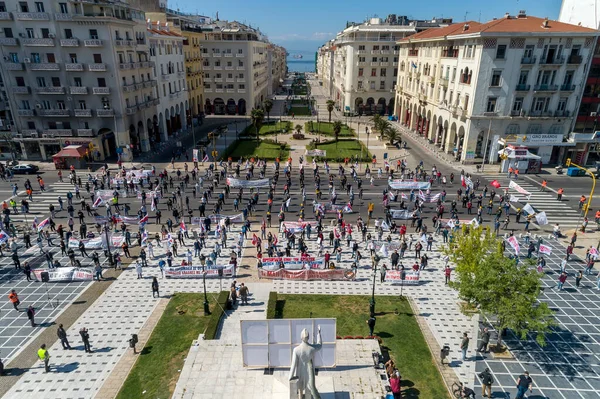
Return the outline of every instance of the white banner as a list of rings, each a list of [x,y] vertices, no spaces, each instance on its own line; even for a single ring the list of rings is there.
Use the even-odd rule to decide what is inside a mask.
[[[545,211],[544,211],[535,215],[536,220],[538,225],[547,225],[548,223],[547,217]]]
[[[390,211],[391,217],[394,219],[411,219],[412,217],[412,212],[407,210],[397,209],[393,209],[391,210]]]
[[[524,195],[529,196],[531,195],[531,193],[527,191],[520,186],[512,180],[511,180],[509,184],[509,188],[512,189],[513,189]]]
[[[206,271],[206,277],[219,277],[219,269],[223,269],[223,277],[230,277],[233,275],[234,267],[232,264],[227,266],[221,266],[214,268],[204,268],[201,266],[190,266],[166,267],[164,269],[164,273],[165,277],[172,278],[202,278]]]
[[[198,151],[200,150],[196,149],[193,149],[193,153],[192,160],[194,162],[198,162]]]
[[[517,197],[513,195],[511,195],[510,198],[510,200],[508,201],[513,202],[520,202],[518,197]]]
[[[37,281],[42,281],[41,273],[46,272],[49,274],[49,282],[61,282],[84,281],[89,281],[93,280],[93,269],[89,268],[59,267],[61,268],[47,269],[34,269],[33,273]]]
[[[419,195],[418,197],[426,203],[436,203],[439,199],[441,195],[441,193],[438,193],[433,196],[430,194]]]
[[[385,281],[393,283],[400,283],[403,281],[401,277],[402,277],[402,271],[396,270],[387,270],[385,276]],[[406,271],[405,274],[404,284],[418,284],[420,276],[418,272],[410,271]]]
[[[311,269],[325,269],[325,262],[324,258],[304,257],[269,257],[267,258],[263,258],[262,264],[264,269],[273,270],[280,268],[280,263],[283,262],[285,269],[289,269],[294,270],[302,269],[304,264],[308,264]]]
[[[428,182],[404,181],[398,179],[392,180],[388,182],[390,188],[397,190],[427,190],[431,188],[431,184]]]
[[[543,254],[551,254],[552,250],[552,248],[546,245],[542,244],[540,244],[539,248],[539,252]]]
[[[305,156],[321,157],[326,157],[326,150],[321,150],[315,149],[313,150],[306,150]]]
[[[68,248],[74,249],[78,249],[79,247],[79,241],[83,241],[84,247],[86,249],[94,250],[103,248],[103,241],[102,237],[95,237],[97,238],[88,239],[84,239],[80,240],[76,238],[70,238],[68,242]]]
[[[270,185],[270,179],[250,180],[246,180],[231,178],[227,178],[227,184],[232,188],[268,188]]]
[[[519,254],[520,250],[520,247],[517,239],[515,235],[511,236],[506,240],[515,251],[516,254]]]
[[[530,204],[526,204],[522,209],[529,215],[535,214],[536,213],[532,206]]]
[[[283,225],[284,228],[293,233],[300,233],[307,225],[311,225],[312,228],[316,228],[316,227],[318,223],[317,221],[303,221],[301,222],[284,222]]]

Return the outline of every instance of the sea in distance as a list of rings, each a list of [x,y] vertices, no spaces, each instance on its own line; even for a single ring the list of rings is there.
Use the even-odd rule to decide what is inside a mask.
[[[315,72],[315,61],[316,51],[308,51],[288,50],[289,55],[287,57],[287,64],[289,72]],[[303,58],[293,58],[299,55]]]

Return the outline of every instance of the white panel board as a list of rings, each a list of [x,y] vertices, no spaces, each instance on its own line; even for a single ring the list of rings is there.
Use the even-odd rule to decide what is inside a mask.
[[[290,344],[270,344],[269,347],[269,363],[271,367],[289,367],[291,364],[292,349]]]
[[[331,344],[322,344],[321,350],[316,352],[314,359],[314,367],[331,367],[335,366],[336,362],[336,347],[335,343]]]
[[[284,343],[291,344],[291,329],[289,320],[273,319],[275,320],[268,320],[269,339],[269,343]]]
[[[321,328],[321,332],[322,342],[327,343],[336,343],[336,319],[319,319],[318,321],[316,320],[314,324],[314,332],[311,336],[311,342],[317,331],[318,326],[322,327]]]
[[[249,320],[241,323],[242,341],[243,344],[268,344],[268,325],[266,320]]]
[[[244,367],[269,367],[269,347],[266,345],[243,345],[243,351]]]
[[[310,332],[309,342],[313,343],[312,342],[314,336],[313,329],[314,325],[313,323],[313,319],[291,319],[292,337],[292,344],[297,345],[301,343],[301,334],[302,330],[306,328]]]

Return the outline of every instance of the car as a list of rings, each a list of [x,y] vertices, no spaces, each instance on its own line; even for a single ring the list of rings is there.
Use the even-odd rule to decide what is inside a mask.
[[[35,165],[29,164],[20,164],[10,168],[11,171],[15,174],[33,174],[38,172],[39,171],[39,167]]]

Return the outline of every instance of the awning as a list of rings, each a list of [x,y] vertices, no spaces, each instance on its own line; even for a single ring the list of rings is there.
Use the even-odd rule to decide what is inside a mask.
[[[86,147],[81,145],[70,145],[65,147],[60,151],[60,152],[54,155],[53,154],[53,158],[79,158],[86,154]]]

